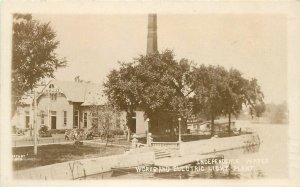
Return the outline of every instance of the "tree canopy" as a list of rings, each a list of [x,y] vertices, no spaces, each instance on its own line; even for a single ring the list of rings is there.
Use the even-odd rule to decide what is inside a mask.
[[[65,58],[59,58],[55,50],[59,47],[59,42],[56,38],[56,33],[51,27],[50,23],[41,23],[40,21],[33,19],[30,14],[13,14],[13,35],[12,42],[13,46],[12,57],[12,91],[13,101],[12,103],[14,107],[19,101],[22,95],[31,90],[36,86],[36,84],[44,78],[49,77],[53,78],[55,70],[61,67],[66,67],[66,62]]]
[[[249,80],[243,77],[241,72],[235,69],[226,70],[223,66],[203,65],[197,66],[187,59],[176,60],[173,52],[167,49],[161,53],[156,53],[144,56],[140,56],[129,63],[120,63],[120,68],[113,70],[108,76],[108,80],[104,83],[106,93],[110,102],[117,108],[128,112],[132,112],[137,109],[145,111],[148,116],[156,112],[171,111],[186,119],[192,114],[198,114],[200,113],[212,122],[212,130],[213,132],[214,119],[220,115],[228,115],[230,125],[231,115],[236,115],[242,110],[243,106],[247,106],[254,110],[258,109],[258,104],[263,105],[263,94],[256,79]]]
[[[178,61],[174,59],[173,51],[167,50],[166,51],[145,56],[142,55],[137,58],[136,57],[132,63],[120,63],[121,66],[119,70],[113,70],[108,76],[108,80],[104,85],[106,89],[105,92],[112,104],[120,109],[129,112],[139,108],[145,111],[147,115],[160,111],[174,111],[180,113],[186,113],[186,109],[188,108],[189,98],[191,91],[188,85],[190,81],[190,72],[191,62],[185,59]]]

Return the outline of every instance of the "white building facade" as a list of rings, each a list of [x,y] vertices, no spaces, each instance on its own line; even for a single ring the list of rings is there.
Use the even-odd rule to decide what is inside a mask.
[[[87,129],[91,128],[93,124],[94,112],[93,107],[98,106],[103,106],[106,102],[106,98],[103,94],[103,87],[99,84],[80,82],[63,81],[51,80],[37,95],[36,104],[36,118],[38,129],[43,125],[47,126],[50,129],[73,129],[71,128]],[[20,129],[28,129],[32,127],[32,123],[34,104],[33,99],[27,98],[25,103],[17,107],[17,110],[12,120],[12,125]],[[145,119],[143,111],[135,111],[136,116],[134,117],[135,125],[134,131],[130,133],[135,133],[139,136],[145,136],[148,128],[148,123]],[[126,112],[122,112],[116,113],[114,126],[110,129],[118,129],[126,131]]]

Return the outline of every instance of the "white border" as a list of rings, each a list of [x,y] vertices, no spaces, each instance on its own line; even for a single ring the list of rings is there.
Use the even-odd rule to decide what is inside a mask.
[[[24,181],[12,179],[11,152],[11,148],[10,121],[10,99],[9,101],[11,83],[10,79],[11,67],[10,69],[11,57],[11,42],[12,12],[25,13],[58,14],[143,14],[155,12],[159,14],[237,14],[283,14],[287,16],[288,41],[287,45],[288,49],[288,99],[290,115],[290,120],[289,133],[290,137],[289,148],[289,179],[259,180],[186,180],[182,181],[176,180],[164,180],[160,181],[146,180],[141,181],[133,179],[129,180],[67,181],[55,181],[43,182],[42,185],[59,186],[70,185],[74,186],[89,185],[111,185],[115,186],[150,185],[184,186],[188,185],[231,186],[300,186],[299,180],[300,174],[299,163],[300,117],[299,113],[300,105],[300,62],[300,1],[216,1],[212,2],[204,1],[122,1],[76,1],[72,0],[66,1],[31,1],[6,1],[2,3],[1,10],[1,96],[1,166],[1,186],[36,186],[41,185],[40,181]]]

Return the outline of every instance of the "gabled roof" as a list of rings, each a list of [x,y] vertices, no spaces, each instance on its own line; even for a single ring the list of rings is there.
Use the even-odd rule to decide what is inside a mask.
[[[53,80],[48,83],[48,85],[53,84],[57,86],[64,94],[67,98],[68,101],[75,102],[84,102],[85,100],[85,95],[87,84],[87,83],[76,82],[68,81],[63,81]]]
[[[33,93],[30,93],[28,92],[24,94],[21,98],[19,102],[21,105],[30,105],[30,103],[33,103]],[[38,86],[32,90],[38,93],[42,91],[44,89],[45,85],[41,86]]]
[[[95,105],[103,105],[107,101],[105,96],[103,93],[103,88],[101,84],[90,83],[84,82],[62,81],[56,80],[51,80],[44,88],[42,92],[44,92],[48,89],[50,84],[52,84],[62,92],[66,97],[68,101],[83,103],[80,105],[84,106]]]

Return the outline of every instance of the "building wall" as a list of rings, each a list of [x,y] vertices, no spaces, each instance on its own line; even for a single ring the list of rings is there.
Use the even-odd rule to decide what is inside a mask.
[[[56,129],[69,129],[73,128],[73,104],[70,102],[68,102],[66,97],[62,94],[63,95],[57,96],[56,100],[51,100],[49,96],[44,95],[40,96],[38,102],[38,111],[37,122],[38,126],[43,125],[41,124],[42,118],[42,114],[43,112],[45,116],[44,119],[44,125],[48,125],[48,129],[51,129],[51,121],[49,118],[49,111],[56,111]],[[65,126],[64,122],[64,111],[68,112],[67,113],[67,122]]]
[[[26,116],[29,116],[29,118],[31,114],[30,111],[30,106],[28,105],[26,106],[18,106],[16,112],[13,117],[12,120],[12,125],[15,126],[20,129],[25,129],[26,127]],[[30,127],[30,122],[29,125]]]
[[[87,113],[87,129],[90,129],[92,126],[92,113],[90,107],[85,107],[79,105],[82,103],[74,103],[67,101],[67,98],[62,94],[59,96],[57,96],[56,100],[50,100],[50,97],[46,95],[43,95],[38,98],[37,105],[37,124],[39,129],[41,125],[45,125],[48,126],[48,129],[51,129],[51,120],[49,117],[49,111],[56,111],[56,129],[72,129],[73,127],[74,114],[74,110],[79,110],[79,122],[80,128],[84,128],[84,124],[83,117],[84,113]],[[17,128],[24,129],[26,128],[26,116],[30,116],[30,121],[33,114],[30,111],[30,105],[26,106],[19,106],[16,113],[12,119],[12,125],[16,126]],[[126,121],[126,115],[127,115],[125,111],[121,111],[115,118],[116,123],[111,129],[116,129],[118,128],[125,131],[127,130]],[[138,111],[137,114],[137,133],[145,134],[147,126],[147,122],[144,119],[144,112]],[[68,124],[64,125],[64,111],[68,112],[67,113],[67,123]],[[44,123],[42,124],[42,114],[44,114]],[[119,123],[119,127],[115,125]]]
[[[144,116],[144,112],[142,111],[136,111],[136,134],[140,137],[144,137],[146,136],[146,132],[148,127],[148,123],[145,118]]]

